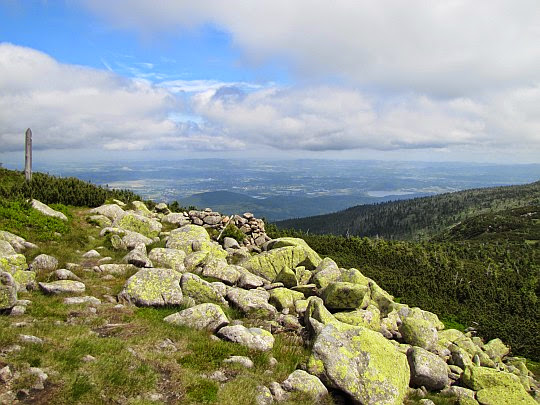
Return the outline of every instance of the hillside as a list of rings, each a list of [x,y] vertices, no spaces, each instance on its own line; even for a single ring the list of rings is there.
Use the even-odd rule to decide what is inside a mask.
[[[33,207],[19,196],[2,198],[0,212],[0,403],[43,404],[269,404],[277,402],[289,405],[362,403],[425,404],[427,399],[438,405],[460,404],[465,393],[475,404],[535,404],[540,392],[534,359],[539,359],[538,255],[532,244],[468,241],[414,243],[334,236],[285,234],[249,214],[229,216],[210,210],[173,212],[164,204],[111,200],[93,209],[73,204],[79,197],[75,191],[62,196],[53,191],[71,190],[73,179],[47,179],[47,194],[65,202]],[[104,191],[88,183],[78,185],[91,197]],[[12,177],[14,190],[20,178]]]
[[[372,197],[365,195],[338,195],[309,197],[276,195],[262,199],[254,198],[248,195],[221,190],[195,194],[189,197],[178,200],[182,206],[211,207],[217,211],[225,213],[250,212],[269,221],[275,221],[302,216],[309,216],[329,213],[344,209],[353,205],[362,204],[370,204],[393,200],[411,198],[411,194],[407,196],[399,195],[388,195],[384,197]],[[424,194],[417,193],[412,196],[419,196]]]
[[[280,229],[291,228],[311,233],[379,237],[390,239],[415,240],[433,236],[451,226],[475,214],[531,205],[540,205],[540,181],[530,184],[514,186],[475,189],[426,197],[368,205],[361,205],[331,214],[279,221],[275,223]]]

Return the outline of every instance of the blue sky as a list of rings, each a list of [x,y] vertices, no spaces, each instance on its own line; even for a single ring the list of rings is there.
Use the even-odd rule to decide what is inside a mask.
[[[503,162],[540,162],[540,8],[535,0],[426,2],[421,0],[380,2],[340,0],[331,4],[323,1],[198,1],[92,0],[24,1],[0,0],[0,133],[0,161],[18,160],[23,148],[22,134],[28,125],[34,130],[36,153],[46,159],[130,159],[192,157],[270,157],[371,158],[408,160],[461,160]]]

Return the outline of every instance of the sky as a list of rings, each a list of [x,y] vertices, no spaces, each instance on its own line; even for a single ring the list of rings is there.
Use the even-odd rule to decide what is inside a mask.
[[[178,159],[194,157],[245,158],[326,158],[489,162],[502,163],[540,163],[540,5],[537,0],[447,0],[438,3],[431,0],[293,0],[202,0],[194,1],[171,0],[0,0],[0,162],[22,161],[24,154],[24,132],[28,126],[33,130],[34,156],[51,161]]]

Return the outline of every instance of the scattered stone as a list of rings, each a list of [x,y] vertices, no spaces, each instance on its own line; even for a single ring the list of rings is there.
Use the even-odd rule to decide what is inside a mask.
[[[80,278],[71,271],[66,269],[59,269],[54,272],[55,279],[60,280],[67,280],[82,281]]]
[[[100,253],[93,249],[93,250],[88,251],[81,256],[84,258],[97,258],[101,257]]]
[[[96,358],[94,356],[90,355],[85,355],[84,357],[83,355],[82,361],[86,363],[92,362],[96,361]]]
[[[265,351],[271,350],[274,343],[274,338],[270,332],[259,328],[247,328],[241,325],[237,325],[233,326],[226,326],[220,329],[217,333],[218,336],[226,340],[243,345],[251,349]]]
[[[81,293],[85,291],[86,287],[82,282],[70,280],[58,280],[60,281],[49,282],[51,283],[39,282],[38,284],[40,288],[44,293],[49,294],[75,293]]]
[[[258,405],[271,405],[273,402],[273,397],[271,392],[268,387],[262,386],[258,386],[257,389],[255,399],[255,404]]]
[[[68,219],[65,214],[62,213],[51,208],[47,205],[33,198],[31,204],[34,209],[35,209],[41,213],[46,216],[53,217],[60,219],[64,221],[67,221]]]
[[[57,269],[58,265],[58,260],[52,256],[44,254],[40,254],[35,258],[31,264],[31,268],[36,271],[53,271]]]
[[[8,272],[0,271],[0,310],[7,309],[11,308],[15,306],[17,301],[17,285],[12,275]]]
[[[108,273],[116,275],[124,275],[131,271],[134,271],[137,267],[131,264],[101,264],[103,265],[96,266],[95,270],[96,269],[98,272]]]
[[[194,302],[198,304],[204,303],[227,304],[223,297],[214,289],[210,283],[191,273],[184,273],[181,278],[181,285],[182,291],[185,297],[193,299]]]
[[[84,296],[80,297],[69,297],[64,299],[64,304],[69,305],[73,305],[88,304],[96,306],[101,304],[101,302],[98,298],[91,296]]]
[[[310,396],[317,401],[321,401],[328,393],[328,391],[320,379],[302,370],[296,370],[290,374],[286,380],[281,385],[286,391],[293,392],[300,392]]]
[[[402,322],[399,328],[399,330],[405,342],[411,345],[421,347],[427,350],[434,348],[437,344],[438,340],[438,336],[437,329],[428,321],[419,318],[407,317]]]
[[[45,381],[48,379],[48,375],[41,369],[36,367],[30,367],[30,371],[29,369],[30,374],[36,377],[36,379],[34,383],[31,388],[37,390],[43,390]]]
[[[4,383],[4,384],[11,380],[13,376],[13,374],[9,366],[6,365],[6,366],[1,369],[0,370],[0,382]]]
[[[10,312],[10,316],[20,316],[24,315],[26,310],[26,306],[19,305],[15,305],[11,310]]]
[[[142,243],[140,243],[131,251],[125,256],[124,255],[123,261],[128,264],[131,264],[137,267],[142,268],[146,268],[153,267],[153,263],[151,261],[147,256],[146,246]]]
[[[106,204],[101,206],[100,206],[90,210],[90,213],[103,215],[113,221],[117,220],[125,215],[125,211],[124,211],[119,204]]]
[[[184,261],[187,254],[183,251],[178,249],[164,248],[154,248],[149,253],[148,257],[156,266],[170,268],[175,270],[179,272],[184,272],[185,270]]]
[[[246,368],[250,368],[254,367],[254,364],[252,360],[245,356],[231,356],[223,361],[224,363],[237,364],[238,364]]]
[[[217,305],[210,303],[204,303],[170,315],[164,318],[164,321],[172,324],[186,326],[192,328],[214,332],[229,324],[229,321],[221,308]]]
[[[336,310],[349,309],[354,309],[359,308],[363,309],[368,306],[370,298],[369,287],[361,285],[345,282],[330,282],[324,289],[322,296],[324,302],[327,308]]]
[[[224,372],[220,370],[216,370],[216,371],[209,375],[208,378],[215,381],[220,382],[226,382],[228,379]]]
[[[39,344],[43,344],[43,340],[40,338],[32,335],[28,335],[23,334],[19,335],[19,340],[24,343]]]
[[[276,357],[271,357],[268,362],[270,367],[275,367],[278,363],[277,359],[274,358]]]
[[[269,384],[269,388],[275,401],[280,402],[286,401],[290,398],[290,393],[284,390],[282,386],[278,383],[274,381]]]

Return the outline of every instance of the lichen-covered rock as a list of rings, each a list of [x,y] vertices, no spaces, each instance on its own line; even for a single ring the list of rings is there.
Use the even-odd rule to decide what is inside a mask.
[[[338,281],[346,282],[368,286],[372,280],[365,276],[357,269],[353,268],[349,269],[341,269],[340,272],[341,273]]]
[[[209,257],[209,251],[198,251],[196,252],[192,252],[186,255],[184,262],[185,271],[187,272],[196,273],[198,268],[198,267],[202,267]]]
[[[56,270],[58,266],[58,261],[55,257],[48,255],[44,254],[40,254],[33,260],[31,264],[31,268],[36,271],[45,271],[47,272]]]
[[[220,329],[216,334],[221,338],[242,345],[254,350],[267,351],[272,349],[274,342],[274,338],[270,332],[260,328],[247,328],[242,325],[235,325],[233,326],[226,326]]]
[[[172,324],[185,326],[200,330],[206,330],[214,332],[229,324],[229,321],[221,308],[217,305],[210,303],[204,303],[170,315],[164,318],[164,321]]]
[[[219,280],[229,285],[233,285],[237,282],[241,275],[241,274],[238,270],[238,266],[232,265],[228,265],[225,259],[219,258],[212,258],[207,260],[202,269],[201,274],[206,277],[211,277],[215,279]]]
[[[8,242],[12,246],[16,253],[20,253],[30,246],[31,244],[23,238],[7,231],[0,230],[0,240]],[[1,254],[0,252],[0,256],[4,256]]]
[[[340,321],[351,325],[367,327],[375,331],[379,331],[381,327],[380,310],[374,305],[370,304],[365,310],[359,309],[353,311],[343,312],[338,312],[333,315]]]
[[[86,252],[82,255],[83,258],[90,259],[100,258],[101,256],[101,255],[97,250],[93,249]]]
[[[332,259],[328,258],[324,258],[319,264],[316,269],[312,272],[312,276],[310,282],[315,284],[319,288],[323,288],[327,287],[330,283],[339,280],[341,276],[341,272],[338,266]]]
[[[407,358],[409,363],[411,374],[411,386],[416,387],[424,386],[431,391],[440,390],[450,384],[446,362],[438,356],[420,347],[413,347],[407,351]]]
[[[296,277],[297,281],[297,285],[305,285],[309,283],[312,276],[312,272],[311,271],[306,269],[305,266],[297,266],[294,270]]]
[[[310,396],[317,401],[321,401],[329,392],[319,378],[310,374],[303,370],[294,370],[281,385],[284,390],[291,392],[300,392],[309,396]]]
[[[81,282],[77,281],[69,280],[58,280],[50,283],[40,282],[38,284],[40,288],[44,293],[49,294],[77,293],[81,293],[85,291],[85,284]]]
[[[97,214],[102,215],[108,218],[113,221],[115,221],[125,215],[125,211],[117,204],[105,204],[98,207],[94,208],[89,211],[92,214]]]
[[[485,388],[477,392],[476,396],[477,402],[481,405],[538,405],[538,402],[531,397],[523,387],[517,386],[510,387],[500,386]]]
[[[381,317],[388,315],[391,311],[394,303],[393,296],[389,294],[380,287],[374,282],[371,279],[369,284],[370,292],[371,302],[377,305],[381,313]]]
[[[128,212],[120,218],[114,221],[113,226],[122,228],[131,231],[137,232],[149,238],[153,238],[159,235],[162,228],[162,224],[156,220],[136,213]]]
[[[283,268],[295,268],[298,266],[303,265],[307,267],[314,268],[312,258],[308,256],[308,254],[304,248],[300,246],[287,246],[268,251],[254,256],[241,263],[243,267],[244,267],[254,274],[264,278],[269,281],[273,282]]]
[[[182,274],[171,269],[159,268],[142,269],[128,279],[122,291],[118,296],[119,300],[124,301],[139,306],[156,306],[179,305],[183,303],[183,293],[180,285],[180,281]]]
[[[501,362],[501,359],[508,355],[510,351],[509,347],[506,346],[500,339],[496,338],[491,340],[482,347],[486,353],[492,360],[497,362]]]
[[[437,330],[444,330],[444,325],[439,319],[437,315],[428,311],[425,311],[417,307],[411,308],[406,305],[401,304],[398,311],[400,318],[403,320],[410,318],[421,319],[425,321],[430,323]]]
[[[231,288],[226,295],[227,300],[235,307],[247,314],[258,314],[264,317],[274,317],[277,313],[276,308],[268,303],[269,298],[270,296],[268,292],[258,289],[250,290],[246,290],[239,288]]]
[[[95,214],[97,215],[92,215],[90,216],[86,219],[88,223],[96,225],[100,227],[101,228],[110,227],[112,224],[112,220],[109,218],[105,216],[100,214]]]
[[[409,317],[402,320],[402,324],[399,326],[399,330],[405,342],[411,345],[421,347],[427,350],[434,348],[437,344],[438,338],[437,330],[430,322],[419,318]]]
[[[14,249],[10,243],[4,240],[0,240],[0,257],[4,257],[6,256],[13,255],[17,254],[16,250]]]
[[[62,213],[51,208],[47,205],[35,199],[32,199],[31,203],[32,207],[33,208],[38,211],[42,214],[46,216],[52,217],[60,219],[64,221],[67,221],[68,219],[65,214]]]
[[[305,324],[312,327],[312,332],[319,332],[322,327],[323,326],[331,323],[338,326],[341,322],[336,319],[328,310],[324,305],[322,298],[312,296],[307,299],[307,305],[306,309],[304,313],[304,318]],[[316,323],[314,326],[314,321]]]
[[[190,224],[190,220],[181,213],[171,213],[166,215],[162,218],[162,222],[165,223],[169,223],[180,227],[185,225]]]
[[[211,256],[225,258],[227,257],[227,252],[218,244],[212,241],[208,233],[205,228],[201,226],[189,224],[173,230],[169,235],[166,246],[168,248],[173,248],[183,250],[188,255],[195,251],[208,252]]]
[[[406,356],[398,351],[393,344],[378,333],[365,328],[350,326],[339,328],[329,322],[318,334],[313,345],[312,353],[308,362],[308,372],[319,377],[327,386],[338,389],[349,395],[353,402],[361,404],[402,404],[409,386],[410,372]]]
[[[290,288],[294,287],[298,285],[298,281],[297,277],[295,273],[292,269],[288,268],[283,268],[279,273],[275,279],[274,282],[281,282],[286,288]],[[305,266],[300,266],[303,267],[305,270]]]
[[[283,247],[292,246],[301,247],[306,253],[308,265],[307,267],[312,268],[316,268],[319,264],[321,262],[321,258],[319,256],[303,239],[299,238],[287,237],[283,237],[269,241],[268,246],[269,250],[277,249]]]
[[[131,264],[137,267],[142,268],[149,267],[153,267],[152,261],[148,258],[145,244],[139,244],[123,258],[123,261],[128,264]]]
[[[237,282],[237,286],[246,289],[252,289],[256,288],[261,287],[269,282],[260,276],[256,276],[246,269],[240,266],[236,266],[235,269],[241,274]]]
[[[199,304],[204,303],[226,304],[226,302],[221,295],[217,293],[210,283],[191,273],[184,273],[181,278],[181,282],[180,283],[182,290],[184,296],[193,299],[195,303]]]
[[[367,286],[345,282],[331,282],[324,290],[322,294],[323,301],[328,308],[337,310],[344,309],[353,309],[358,308],[363,309],[368,306],[370,297],[369,294],[369,287]]]
[[[143,202],[139,201],[133,201],[132,203],[135,209],[135,212],[140,215],[147,217],[152,217],[152,213]]]
[[[121,243],[119,247],[120,248],[124,246],[129,249],[133,249],[134,248],[141,243],[147,246],[155,242],[150,238],[140,233],[126,230],[125,234],[121,238]],[[111,242],[112,244],[112,237]]]
[[[176,271],[181,272],[185,271],[184,262],[186,255],[184,251],[178,249],[162,248],[153,248],[148,255],[148,258],[153,262],[154,266],[170,268]]]
[[[304,299],[305,298],[303,294],[299,292],[290,290],[286,288],[276,288],[271,290],[270,289],[270,294],[269,303],[276,307],[280,311],[286,308],[294,312],[295,306],[295,301]]]
[[[462,379],[464,385],[476,391],[486,388],[497,387],[495,386],[509,387],[513,387],[517,385],[521,386],[519,378],[515,375],[510,373],[499,371],[496,369],[472,365],[465,368]]]
[[[11,308],[15,306],[17,301],[17,286],[13,277],[9,272],[0,271],[0,310],[7,309]]]

